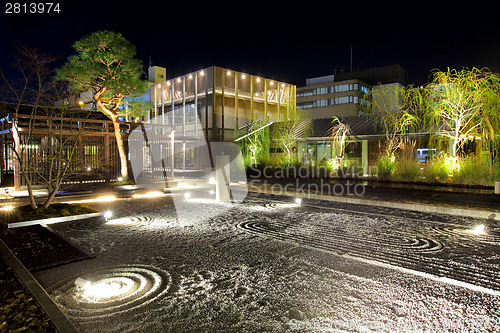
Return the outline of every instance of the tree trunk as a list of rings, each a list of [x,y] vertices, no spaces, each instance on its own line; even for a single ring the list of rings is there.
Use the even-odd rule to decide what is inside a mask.
[[[124,142],[120,127],[120,124],[117,116],[113,116],[112,118],[114,129],[116,142],[119,154],[120,160],[120,166],[121,176],[123,180],[127,180],[129,179],[128,170],[128,161],[127,154],[125,149]]]
[[[23,172],[23,176],[25,179],[26,184],[30,203],[30,207],[33,209],[37,209],[38,207],[34,197],[33,188],[33,187],[31,182],[29,178],[28,180],[28,176],[27,172]]]
[[[46,200],[43,205],[43,208],[46,208],[50,206],[50,205],[53,201],[58,190],[60,186],[60,184],[59,184],[55,186],[49,194],[48,192],[48,197]]]

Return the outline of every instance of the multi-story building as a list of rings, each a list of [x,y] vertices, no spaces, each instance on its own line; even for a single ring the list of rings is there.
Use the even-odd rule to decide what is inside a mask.
[[[145,129],[157,160],[165,159],[167,165],[172,165],[176,175],[189,173],[193,174],[209,167],[206,163],[211,159],[206,155],[211,153],[204,147],[211,142],[233,142],[255,130],[255,123],[268,126],[272,123],[295,117],[295,99],[296,89],[294,85],[259,76],[214,66],[158,82],[157,74],[164,75],[158,66],[149,70],[151,84],[148,95],[154,107],[142,118],[142,125]],[[137,161],[144,161],[140,168],[147,169],[153,165],[148,159],[150,154],[137,149],[133,149],[131,157]],[[135,141],[142,141],[142,134],[129,140],[129,147],[135,147]]]
[[[406,70],[399,65],[392,65],[375,68],[331,75],[307,79],[306,86],[297,88],[297,107],[307,111],[308,118],[313,119],[353,116],[359,115],[363,113],[363,108],[369,105],[365,97],[370,91],[389,84],[394,85],[406,85]]]
[[[294,85],[254,75],[214,66],[168,79],[151,86],[149,92],[154,107],[149,114],[144,117],[145,122],[154,118],[160,120],[163,125],[174,125],[176,129],[176,136],[189,137],[200,131],[204,132],[206,141],[233,141],[254,121],[260,119],[267,119],[277,121],[283,120],[293,116],[295,111],[295,99],[296,89]],[[195,115],[200,122],[201,128],[197,128]]]

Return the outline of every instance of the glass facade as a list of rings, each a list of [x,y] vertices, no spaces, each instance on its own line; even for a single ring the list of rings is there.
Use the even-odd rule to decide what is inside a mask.
[[[358,83],[352,83],[348,84],[344,84],[333,86],[324,87],[320,87],[313,89],[302,90],[297,92],[297,98],[303,97],[321,95],[333,93],[345,92],[350,91],[360,91],[364,93],[369,93],[370,88]]]
[[[143,125],[149,133],[154,132],[155,141],[165,142],[165,155],[169,154],[173,157],[172,167],[175,171],[176,175],[180,172],[202,171],[207,165],[198,165],[197,161],[203,160],[203,155],[208,153],[205,142],[232,142],[239,137],[246,134],[252,123],[257,120],[266,119],[278,121],[295,117],[296,99],[296,89],[294,85],[258,76],[214,66],[190,73],[152,85],[149,90],[150,101],[154,106],[147,115],[143,117]],[[173,152],[170,148],[170,134],[174,130]],[[141,156],[135,156],[137,160]]]
[[[176,136],[187,138],[196,137],[202,130],[207,141],[232,141],[236,139],[239,131],[249,125],[255,120],[265,118],[274,119],[278,121],[287,119],[295,115],[295,86],[274,80],[214,66],[195,72],[161,82],[150,87],[150,97],[154,107],[144,120],[149,121],[154,119],[164,125],[175,125]],[[195,121],[198,115],[199,122]]]
[[[297,107],[307,110],[308,117],[312,119],[321,118],[329,118],[333,116],[339,116],[358,115],[362,111],[362,107],[367,105],[368,101],[363,98],[370,90],[369,85],[358,80],[349,80],[340,82],[332,82],[314,86],[308,86],[303,88],[299,88],[297,92]]]
[[[319,107],[321,107],[351,103],[360,104],[366,106],[368,103],[368,101],[358,96],[349,95],[340,97],[324,99],[312,101],[307,102],[297,103],[297,107],[304,109]]]

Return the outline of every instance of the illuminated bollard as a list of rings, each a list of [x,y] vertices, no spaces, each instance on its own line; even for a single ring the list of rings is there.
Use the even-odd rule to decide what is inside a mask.
[[[226,155],[217,155],[216,158],[216,175],[215,179],[216,185],[216,200],[220,202],[231,202],[230,193],[230,156]]]

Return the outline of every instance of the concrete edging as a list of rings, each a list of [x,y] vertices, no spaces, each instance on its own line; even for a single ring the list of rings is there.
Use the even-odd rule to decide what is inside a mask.
[[[34,225],[41,224],[45,224],[45,225],[63,222],[73,221],[100,216],[102,215],[101,211],[100,213],[93,213],[76,215],[61,217],[52,218],[27,221],[9,223],[8,226],[9,229],[14,228],[24,227]]]
[[[356,204],[376,206],[382,207],[408,210],[431,213],[437,213],[442,214],[463,216],[468,217],[500,221],[500,212],[483,210],[440,206],[417,203],[406,203],[380,200],[338,196],[324,195],[309,193],[298,192],[291,189],[286,194],[278,193],[263,187],[259,187],[258,190],[252,190],[249,185],[249,191],[271,194],[290,196],[293,190],[293,197],[314,199]]]
[[[29,291],[43,310],[47,315],[55,326],[58,331],[62,333],[77,333],[78,331],[57,306],[47,293],[24,266],[0,238],[0,254],[8,265],[12,268],[22,283]]]

